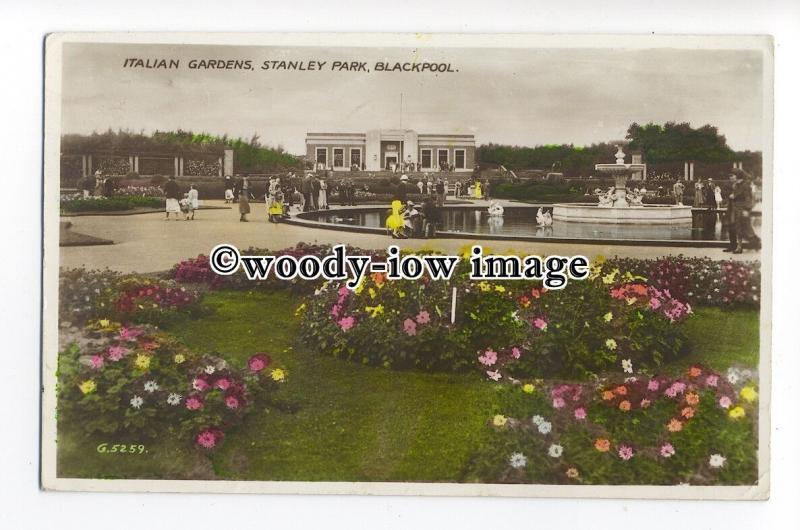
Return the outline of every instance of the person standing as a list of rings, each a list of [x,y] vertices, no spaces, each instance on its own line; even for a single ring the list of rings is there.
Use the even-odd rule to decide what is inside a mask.
[[[188,193],[188,198],[190,205],[190,210],[191,214],[188,220],[194,220],[195,216],[195,212],[199,207],[199,193],[194,184],[190,184],[190,189]]]
[[[482,192],[487,201],[491,198],[490,192],[490,188],[491,188],[489,180],[488,179],[484,181],[484,184],[482,188]]]
[[[673,194],[676,205],[681,206],[683,205],[684,186],[681,181],[677,181],[673,186]]]
[[[421,195],[424,194],[424,183],[421,179],[417,181],[417,187]]]
[[[180,208],[179,201],[181,197],[180,188],[174,176],[170,176],[168,180],[163,187],[166,203],[165,212],[166,210],[166,215],[165,220],[169,220],[171,212],[175,214],[175,221],[179,220]]]
[[[694,194],[693,206],[696,208],[699,208],[703,206],[704,199],[703,188],[703,184],[699,181],[695,183],[694,188],[695,189]]]
[[[445,186],[443,181],[440,177],[436,183],[436,206],[440,208],[444,206],[445,196]]]
[[[329,209],[328,204],[327,198],[327,194],[328,186],[326,180],[322,179],[319,179],[318,203],[319,209],[325,209],[325,210]]]
[[[234,198],[234,191],[233,193],[234,184],[233,180],[230,175],[226,175],[224,182],[224,199],[226,204],[233,202]]]
[[[312,178],[312,173],[308,172],[302,182],[301,189],[302,194],[304,198],[303,211],[311,211],[313,207],[312,196],[313,191]]]
[[[704,190],[705,206],[710,209],[714,209],[718,207],[715,195],[715,186],[712,179],[708,178]]]
[[[250,213],[249,196],[249,180],[247,176],[243,176],[239,184],[238,195],[240,218],[240,222],[248,222],[246,216]]]

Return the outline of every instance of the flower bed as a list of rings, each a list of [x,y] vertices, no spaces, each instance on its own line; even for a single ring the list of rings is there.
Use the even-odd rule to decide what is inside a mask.
[[[387,281],[383,274],[373,274],[352,292],[339,283],[328,283],[301,307],[301,339],[323,352],[362,363],[395,368],[413,368],[429,370],[464,370],[479,365],[489,378],[498,380],[506,376],[537,376],[586,377],[618,367],[623,360],[645,367],[656,367],[688,352],[688,343],[679,323],[692,312],[689,306],[632,275],[602,275],[600,267],[595,267],[589,280],[570,282],[564,290],[548,291],[535,281],[477,282],[468,279],[467,266],[462,263],[451,281]],[[457,291],[457,311],[450,314],[452,289]]]
[[[61,269],[59,285],[60,298],[59,313],[60,322],[81,325],[92,319],[107,318],[124,322],[148,323],[161,326],[167,324],[181,314],[199,315],[204,311],[198,303],[202,297],[202,291],[181,286],[173,281],[166,281],[138,275],[123,275],[109,270]]]
[[[579,484],[753,484],[757,479],[756,443],[757,435],[757,391],[751,371],[731,368],[725,376],[698,366],[693,366],[679,377],[655,376],[616,376],[593,383],[581,384],[537,381],[506,386],[508,410],[501,411],[486,422],[492,430],[491,442],[473,460],[471,478],[485,482]]]
[[[163,197],[144,196],[136,195],[125,195],[109,197],[95,196],[85,198],[80,194],[75,194],[71,195],[62,195],[60,201],[60,208],[62,212],[70,213],[74,213],[94,211],[104,212],[117,211],[124,211],[139,208],[163,208],[165,202]]]
[[[615,269],[627,271],[639,276],[646,277],[653,286],[668,290],[673,296],[696,305],[724,307],[759,307],[761,296],[760,262],[716,261],[706,258],[692,258],[678,256],[655,259],[616,258],[606,261],[603,267],[605,273],[609,273]]]
[[[90,324],[60,353],[58,375],[59,421],[79,426],[87,435],[104,434],[136,434],[138,440],[167,435],[180,437],[202,449],[213,449],[219,446],[226,432],[238,424],[254,403],[266,398],[275,385],[284,381],[287,374],[280,368],[269,370],[270,358],[265,354],[253,355],[245,368],[233,367],[216,355],[200,354],[190,351],[170,336],[152,328],[141,326],[123,326],[103,318]]]

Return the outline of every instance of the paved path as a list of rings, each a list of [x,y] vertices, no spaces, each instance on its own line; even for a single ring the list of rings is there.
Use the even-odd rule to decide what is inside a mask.
[[[364,248],[383,248],[392,243],[411,249],[435,249],[454,254],[472,241],[464,239],[395,240],[379,235],[315,229],[284,224],[271,224],[266,221],[265,204],[253,204],[249,223],[238,223],[238,209],[199,210],[194,221],[165,221],[163,212],[126,216],[94,216],[72,217],[72,229],[83,234],[114,240],[114,245],[60,248],[60,266],[65,267],[108,268],[124,272],[150,272],[167,270],[182,259],[208,253],[217,243],[231,243],[242,249],[253,246],[278,250],[293,246],[298,242],[329,244],[343,243]],[[544,255],[554,254],[567,255],[581,254],[591,258],[597,256],[655,257],[667,255],[707,256],[718,260],[732,257],[718,249],[669,247],[665,248],[624,245],[596,245],[509,241],[482,241],[483,246],[496,253],[512,250],[531,254]],[[759,259],[759,253],[751,251],[735,257],[746,260]],[[224,206],[223,201],[206,201],[208,205]]]

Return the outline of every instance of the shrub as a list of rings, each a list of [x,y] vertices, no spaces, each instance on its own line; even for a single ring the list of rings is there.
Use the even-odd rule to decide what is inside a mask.
[[[60,205],[61,211],[66,213],[123,211],[138,208],[163,208],[165,202],[162,197],[140,196],[114,196],[109,198],[103,197],[91,197],[87,199],[83,199],[81,195],[66,196],[62,194]]]
[[[268,371],[269,358],[264,354],[254,356],[246,368],[232,367],[217,356],[191,352],[169,335],[144,327],[125,327],[104,319],[83,331],[91,340],[82,340],[83,348],[75,341],[59,354],[58,387],[58,420],[76,425],[88,435],[101,434],[129,434],[148,439],[164,436],[179,436],[203,449],[214,449],[220,444],[225,433],[239,423],[255,402],[265,399],[274,386],[285,379],[285,372],[279,369]]]

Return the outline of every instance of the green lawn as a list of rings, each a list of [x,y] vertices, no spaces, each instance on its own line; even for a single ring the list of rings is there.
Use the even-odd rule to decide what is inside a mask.
[[[293,315],[297,300],[284,293],[213,292],[202,302],[216,308],[213,315],[198,320],[182,322],[171,329],[190,347],[200,351],[217,352],[239,366],[254,352],[268,352],[279,366],[286,368],[290,376],[271,404],[251,413],[242,425],[227,436],[224,446],[212,457],[213,471],[197,452],[159,441],[142,456],[100,455],[93,449],[99,441],[117,440],[80,439],[67,428],[62,428],[59,456],[61,476],[249,479],[275,480],[394,481],[456,481],[469,479],[470,459],[492,440],[492,430],[486,426],[490,416],[507,410],[508,386],[493,384],[474,374],[434,374],[396,371],[357,365],[318,354],[294,342],[298,321]],[[758,317],[753,310],[727,311],[700,308],[687,325],[696,352],[669,370],[676,370],[692,363],[703,363],[721,371],[732,364],[755,367],[757,363]]]

